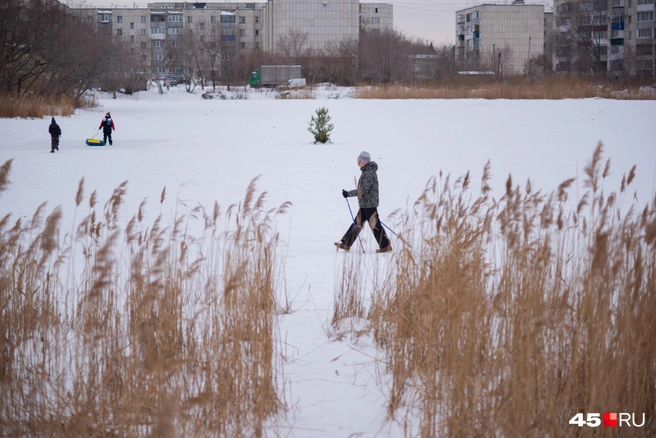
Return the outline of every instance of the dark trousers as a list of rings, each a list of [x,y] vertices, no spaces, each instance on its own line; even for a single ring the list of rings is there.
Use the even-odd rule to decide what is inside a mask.
[[[59,144],[59,136],[51,136],[51,152],[57,150],[59,150],[58,146]]]
[[[365,222],[368,222],[373,232],[375,238],[378,244],[380,249],[387,247],[390,243],[389,239],[386,234],[383,228],[378,215],[377,208],[360,208],[355,218],[357,229],[353,222],[341,240],[341,242],[351,247],[355,241]]]
[[[111,146],[112,142],[112,134],[111,130],[107,131],[103,130],[103,141],[107,142],[107,139],[109,139],[109,143]]]

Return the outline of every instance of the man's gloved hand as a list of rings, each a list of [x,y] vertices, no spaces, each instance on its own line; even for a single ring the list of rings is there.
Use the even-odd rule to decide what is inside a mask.
[[[348,192],[346,190],[342,190],[342,194],[344,198],[348,198]]]

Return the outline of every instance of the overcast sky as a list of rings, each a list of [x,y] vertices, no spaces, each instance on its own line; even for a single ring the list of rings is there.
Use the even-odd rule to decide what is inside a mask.
[[[408,36],[430,41],[437,45],[453,44],[455,40],[455,11],[484,3],[502,3],[511,4],[512,0],[431,0],[360,0],[364,3],[390,3],[394,5],[394,24],[397,30],[404,32]],[[153,0],[62,0],[67,4],[73,6],[82,4],[93,7],[131,7],[135,5],[144,7]],[[526,0],[526,4],[545,4],[551,8],[554,0]]]

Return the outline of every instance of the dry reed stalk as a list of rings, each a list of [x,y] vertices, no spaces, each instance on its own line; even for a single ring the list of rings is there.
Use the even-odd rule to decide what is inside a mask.
[[[8,436],[218,436],[261,436],[286,407],[280,392],[281,359],[276,347],[277,280],[281,277],[274,218],[288,209],[288,203],[273,211],[264,211],[265,195],[256,196],[254,180],[248,189],[244,203],[226,218],[226,232],[216,229],[221,214],[217,203],[211,215],[198,206],[189,215],[203,219],[204,231],[196,238],[181,226],[188,221],[184,215],[175,216],[171,227],[164,227],[160,216],[150,225],[144,223],[143,202],[123,233],[116,218],[126,192],[126,183],[119,186],[105,206],[103,216],[96,214],[95,192],[89,197],[89,214],[77,226],[73,244],[63,247],[59,239],[59,210],[44,219],[43,205],[29,223],[11,226],[8,217],[0,221],[0,303],[4,315],[0,320],[2,361],[0,367],[0,424]],[[63,261],[74,253],[73,247],[81,245],[84,264],[80,279],[70,290],[65,287]],[[78,206],[84,201],[82,180],[75,199]],[[1,167],[6,179],[10,164]]]
[[[566,196],[573,179],[563,182],[556,193],[546,195],[534,189],[529,181],[523,189],[508,180],[505,195],[496,203],[488,198],[489,165],[484,172],[482,193],[477,197],[468,192],[468,174],[453,182],[432,179],[420,198],[395,228],[409,230],[404,238],[413,243],[414,249],[405,248],[396,256],[394,272],[385,286],[374,291],[369,312],[374,338],[384,353],[387,370],[393,379],[388,398],[388,417],[407,426],[408,435],[435,436],[586,436],[593,432],[612,437],[611,429],[578,428],[568,422],[578,412],[626,412],[646,415],[647,421],[641,428],[623,429],[623,434],[645,437],[656,434],[656,423],[651,416],[656,400],[656,344],[651,335],[656,328],[653,310],[656,305],[656,205],[620,207],[628,185],[626,175],[618,194],[603,195],[603,181],[610,172],[610,161],[602,161],[603,151],[600,143],[586,169],[586,184],[590,189],[590,208],[571,205]]]
[[[557,77],[541,79],[529,78],[509,78],[501,82],[495,81],[488,78],[477,79],[464,77],[458,80],[454,79],[444,81],[438,84],[430,84],[411,86],[359,87],[357,94],[357,98],[368,99],[455,99],[472,98],[495,99],[560,99],[601,98],[627,100],[651,100],[656,99],[656,92],[645,92],[640,90],[643,85],[651,85],[653,90],[653,84],[637,81],[628,83],[607,81],[603,82],[573,77]]]
[[[23,96],[19,97],[3,95],[0,95],[0,118],[42,118],[55,115],[66,116],[71,116],[74,112],[76,108],[88,108],[97,106],[94,96],[85,96],[78,100],[77,105],[74,98],[66,95],[58,96]]]

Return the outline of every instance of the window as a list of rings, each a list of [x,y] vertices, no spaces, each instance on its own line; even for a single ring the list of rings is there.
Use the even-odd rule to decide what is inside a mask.
[[[244,16],[240,16],[239,19],[239,23],[241,24],[245,24],[246,22],[246,17]]]
[[[210,42],[210,48],[212,49],[216,49],[216,42],[212,41],[214,42]]]
[[[637,5],[642,5],[653,4],[654,0],[637,0]]]
[[[141,42],[141,47],[142,49],[146,49],[147,47],[147,43],[145,42]]]
[[[632,32],[630,31],[628,31],[628,35],[627,39],[631,40],[632,38]]]
[[[651,37],[652,35],[652,29],[650,28],[648,29],[638,29],[638,34],[637,36],[641,38],[647,37]]]
[[[573,6],[571,3],[568,3],[558,6],[557,11],[560,13],[569,13],[573,12]]]
[[[122,29],[117,29],[117,36],[122,36]]]
[[[161,66],[157,66],[159,67],[156,67],[156,72],[159,73],[164,73],[166,72],[165,67]]]
[[[165,34],[165,30],[164,28],[152,27],[151,30],[151,34]]]
[[[130,41],[133,42],[134,42],[134,37],[132,34],[130,37]]]
[[[164,40],[155,40],[154,43],[154,47],[164,47],[165,45],[165,44]]]
[[[565,57],[570,56],[570,47],[561,47],[556,49],[556,54],[559,57]]]
[[[153,58],[154,60],[159,61],[163,60],[163,54],[161,53],[155,53],[153,56]]]
[[[146,30],[147,29],[142,29],[140,30],[141,36],[145,36],[147,35]]]
[[[245,42],[241,42],[240,45],[240,49],[245,49],[246,47],[246,46]]]
[[[211,16],[210,20],[212,24],[213,23],[216,23],[216,16]]]
[[[256,37],[260,35],[260,33],[259,29],[256,29],[255,31],[255,35]]]
[[[170,41],[169,45],[173,48],[177,48],[179,46],[178,41]]]
[[[607,31],[596,31],[594,32],[593,33],[593,38],[598,41],[598,40],[607,39]]]
[[[117,16],[117,23],[122,23],[122,16]]]
[[[166,32],[170,35],[177,35],[182,33],[182,29],[180,28],[168,28],[168,32]]]
[[[142,55],[141,58],[142,61],[147,61],[147,57],[146,55]]]
[[[619,52],[619,47],[621,46],[611,46],[611,53],[614,54],[618,54]]]
[[[215,29],[211,29],[210,34],[211,32],[211,36],[216,36],[217,34],[217,30]]]
[[[147,18],[148,17],[144,16],[139,17],[141,18],[141,23],[145,23],[147,22]]]
[[[88,16],[87,19],[88,22],[93,22],[93,16]]]
[[[200,35],[200,42],[204,42],[205,40],[205,39],[204,35]]]
[[[258,24],[259,24],[259,16],[256,16],[255,19],[255,23]]]
[[[110,22],[110,18],[109,14],[102,14],[101,17],[101,22],[104,23],[108,23]]]
[[[204,48],[200,48],[199,51],[200,56],[204,56],[205,52],[204,54]]]
[[[260,43],[258,42],[255,43],[255,48],[258,49],[260,48]]]
[[[134,24],[132,21],[130,24],[130,28],[133,29],[134,29]]]
[[[619,30],[614,29],[612,30],[611,31],[611,38],[618,38],[619,36]]]
[[[632,15],[628,15],[627,18],[627,24],[631,24],[632,22]]]
[[[246,33],[245,29],[240,29],[239,32],[240,37],[244,37],[246,34]]]
[[[380,22],[380,17],[372,17],[371,19],[371,23],[374,24],[379,24]]]
[[[221,18],[221,22],[224,23],[235,23],[236,21],[236,16],[234,15],[222,15]]]
[[[193,18],[192,16],[188,16],[187,19],[187,23],[193,23]]]
[[[649,21],[653,21],[654,15],[653,16],[653,11],[648,11],[650,12],[638,12],[637,15],[637,21],[640,22]]]
[[[171,22],[182,22],[182,15],[180,14],[172,14],[168,16],[168,21]]]
[[[205,27],[204,23],[200,23],[199,26],[200,30],[204,30],[205,28]]]

